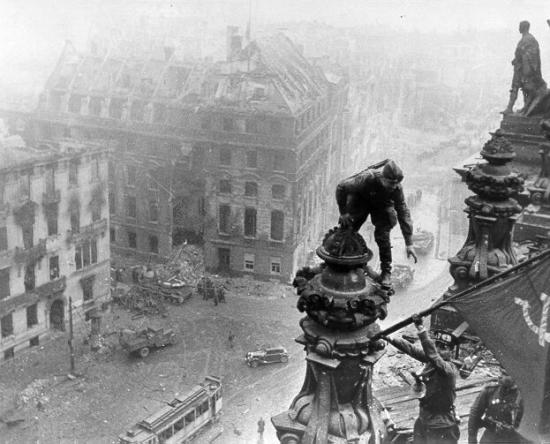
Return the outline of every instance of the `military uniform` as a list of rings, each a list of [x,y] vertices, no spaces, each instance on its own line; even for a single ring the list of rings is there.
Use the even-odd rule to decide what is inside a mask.
[[[414,444],[457,444],[460,434],[457,417],[455,413],[454,402],[456,398],[456,381],[458,372],[453,364],[444,360],[439,354],[427,331],[423,330],[418,333],[422,348],[416,346],[403,339],[395,338],[386,338],[389,342],[404,353],[425,364],[424,368],[419,376],[426,388],[425,394],[420,400],[420,406],[419,415],[414,425]]]
[[[521,397],[517,388],[508,390],[504,390],[502,385],[498,384],[492,384],[483,388],[471,407],[468,424],[468,440],[469,444],[477,444],[477,436],[479,428],[486,428],[479,443],[528,443],[525,439],[514,430],[520,425],[523,412],[523,404]]]
[[[407,246],[411,246],[413,229],[410,212],[406,204],[401,183],[392,192],[385,189],[381,181],[382,172],[371,169],[367,169],[344,180],[339,183],[336,190],[336,198],[340,214],[349,214],[352,218],[352,229],[358,231],[369,215],[375,228],[374,237],[379,249],[381,271],[391,272],[392,255],[391,251],[390,232],[398,221]]]

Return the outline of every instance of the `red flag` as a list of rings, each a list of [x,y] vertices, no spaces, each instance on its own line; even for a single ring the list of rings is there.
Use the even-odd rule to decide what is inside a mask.
[[[538,441],[541,434],[550,434],[550,250],[502,273],[481,283],[450,302],[515,380],[521,392],[525,406],[525,412],[520,427],[520,433],[530,439]]]

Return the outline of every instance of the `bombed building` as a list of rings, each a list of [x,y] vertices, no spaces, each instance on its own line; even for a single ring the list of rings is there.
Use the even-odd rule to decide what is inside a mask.
[[[106,180],[107,166],[107,150],[101,146],[86,144],[59,144],[55,146],[41,145],[37,148],[2,143],[0,178],[0,350],[3,358],[11,358],[19,349],[39,345],[40,339],[51,330],[64,330],[68,322],[69,297],[72,298],[73,311],[80,321],[88,321],[109,297],[109,266],[110,252],[107,232],[109,220]]]
[[[250,41],[243,38],[235,27],[228,27],[226,60],[219,62],[187,59],[177,47],[121,41],[103,45],[93,45],[86,54],[79,53],[68,42],[46,85],[32,123],[34,137],[41,139],[111,140],[114,144],[109,165],[109,207],[111,215],[110,239],[113,250],[117,252],[168,257],[173,247],[185,241],[204,243],[206,265],[209,270],[288,280],[297,264],[304,261],[318,241],[322,229],[334,220],[335,208],[327,208],[322,196],[330,195],[341,172],[347,146],[346,112],[347,78],[337,68],[309,62],[293,42],[281,33],[266,36]],[[323,214],[323,218],[313,218],[314,213]]]

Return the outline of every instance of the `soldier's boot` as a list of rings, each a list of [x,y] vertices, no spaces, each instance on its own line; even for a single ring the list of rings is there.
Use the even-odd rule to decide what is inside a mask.
[[[508,104],[506,108],[503,112],[503,114],[507,115],[509,114],[513,114],[513,107],[517,99],[518,94],[517,90],[514,89],[510,91],[510,96]]]
[[[379,282],[381,286],[390,288],[392,286],[391,277],[391,264],[382,262],[384,263],[381,263],[381,272],[379,276]]]

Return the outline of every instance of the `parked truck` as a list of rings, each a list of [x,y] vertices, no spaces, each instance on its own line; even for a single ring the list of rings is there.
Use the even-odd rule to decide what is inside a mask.
[[[177,339],[176,335],[172,329],[156,328],[149,327],[138,332],[131,330],[122,330],[119,336],[119,342],[123,349],[133,354],[136,354],[143,358],[147,357],[152,348],[160,348],[169,345],[175,344]]]

